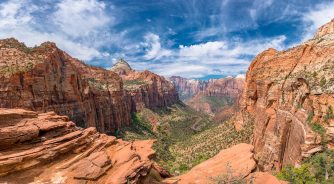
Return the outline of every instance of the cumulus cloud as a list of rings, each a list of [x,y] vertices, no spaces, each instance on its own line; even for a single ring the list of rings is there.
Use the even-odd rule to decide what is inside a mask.
[[[57,5],[57,11],[53,13],[52,18],[56,25],[58,25],[63,32],[73,37],[87,36],[91,33],[96,31],[102,28],[107,24],[112,25],[113,17],[106,16],[105,9],[105,3],[94,0],[64,0]]]
[[[213,42],[208,42],[200,44],[187,46],[180,45],[180,56],[183,57],[195,57],[193,58],[200,57],[210,57],[220,55],[222,50],[227,49],[227,46],[225,42],[221,41],[215,41]]]
[[[313,36],[317,29],[334,18],[334,2],[330,3],[326,3],[320,4],[316,6],[309,11],[304,14],[303,16],[303,20],[305,23],[305,29],[302,41],[305,41],[313,37]]]
[[[157,35],[153,33],[149,33],[145,35],[145,42],[142,43],[142,47],[143,45],[146,50],[146,55],[145,53],[144,58],[148,60],[155,59],[159,59],[163,57],[169,56],[173,53],[171,51],[166,49],[162,48],[159,35]]]
[[[308,12],[303,16],[304,20],[305,21],[310,22],[312,27],[315,29],[320,27],[334,18],[334,2],[331,3],[321,4],[315,7],[315,8]]]
[[[64,0],[56,4],[56,11],[52,12],[43,12],[43,8],[36,5],[33,1],[27,0],[11,0],[0,4],[0,38],[14,37],[21,41],[25,42],[29,46],[34,46],[46,41],[53,41],[62,49],[68,52],[73,56],[86,61],[96,58],[106,56],[106,52],[101,52],[91,39],[92,35],[89,33],[99,33],[99,31],[104,28],[104,24],[112,20],[104,12],[105,4],[96,0],[80,0],[76,1],[70,0]],[[33,15],[37,13],[44,16],[43,22]]]
[[[270,47],[275,48],[279,50],[284,49],[284,41],[286,40],[286,36],[283,35],[272,38],[264,39],[257,39],[249,41],[239,41],[235,42],[231,41],[220,41],[208,42],[195,45],[186,46],[180,45],[180,56],[183,57],[203,58],[220,57],[231,57],[236,58],[242,55],[254,55],[260,52],[265,49]]]
[[[146,44],[153,45],[150,50],[146,53],[145,58],[149,60],[159,57],[161,62],[157,63],[154,63],[150,61],[138,62],[134,62],[132,63],[137,69],[142,70],[148,69],[157,73],[168,76],[179,75],[190,78],[201,78],[210,75],[225,75],[223,76],[231,75],[235,76],[246,71],[251,59],[247,56],[253,56],[268,48],[274,48],[281,50],[285,48],[284,42],[287,38],[284,36],[279,36],[268,39],[260,39],[248,41],[241,40],[233,41],[224,40],[201,43],[187,46],[181,44],[177,49],[171,50],[166,50],[162,48],[159,40],[160,36],[151,33],[146,36]]]

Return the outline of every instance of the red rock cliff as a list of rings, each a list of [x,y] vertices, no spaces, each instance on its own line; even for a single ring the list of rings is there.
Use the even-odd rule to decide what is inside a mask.
[[[237,78],[227,77],[229,78],[213,79],[209,80],[206,88],[198,93],[193,97],[187,100],[185,103],[198,111],[205,112],[214,116],[215,121],[223,121],[231,117],[234,113],[238,111],[240,105],[239,103],[242,96],[245,79],[241,78]]]
[[[124,84],[124,89],[130,94],[132,103],[132,111],[139,111],[145,107],[152,109],[163,108],[179,101],[179,97],[174,85],[163,77],[151,72],[146,70],[141,72],[142,71],[136,71],[131,69],[129,64],[123,60],[118,61],[111,70],[117,73],[122,77]]]
[[[334,101],[334,76],[333,72],[334,64],[334,44],[333,21],[319,29],[316,37],[300,45],[285,51],[280,52],[273,49],[269,49],[263,52],[256,57],[251,64],[247,73],[245,90],[244,91],[244,108],[248,110],[255,118],[254,138],[255,154],[258,161],[258,166],[260,170],[278,170],[285,165],[298,165],[302,159],[326,147],[332,148],[334,131],[333,111]]]
[[[177,76],[173,76],[169,78],[172,81],[176,88],[180,96],[181,100],[186,100],[192,97],[201,91],[205,90],[207,87],[209,82],[207,81],[202,80],[188,79]]]
[[[178,96],[173,86],[161,77],[155,74],[147,72],[137,75],[138,80],[145,80],[145,85],[136,86],[132,85],[133,89],[124,89],[122,79],[117,73],[97,67],[88,66],[57,48],[55,44],[48,42],[36,48],[28,48],[14,39],[6,39],[0,41],[0,107],[11,108],[18,107],[42,112],[53,111],[60,114],[69,116],[78,126],[85,127],[96,127],[98,131],[105,132],[115,131],[121,127],[129,124],[131,120],[131,113],[141,109],[135,107],[140,103],[147,108],[164,107],[177,101]],[[142,98],[134,97],[139,95],[133,95],[134,91],[138,91]]]
[[[130,104],[122,87],[122,80],[117,74],[100,68],[90,67],[71,57],[59,49],[52,43],[45,43],[38,47],[31,49],[13,39],[0,40],[0,62],[1,76],[0,89],[1,93],[0,100],[0,107],[12,108],[17,107],[46,112],[51,110],[63,115],[67,115],[81,127],[97,127],[98,131],[105,132],[112,131],[130,122]]]

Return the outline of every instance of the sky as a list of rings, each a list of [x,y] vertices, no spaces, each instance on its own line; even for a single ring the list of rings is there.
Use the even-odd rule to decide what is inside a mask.
[[[317,28],[334,18],[334,0],[103,0],[0,0],[0,39],[13,37],[31,47],[47,41],[55,42],[59,48],[67,52],[71,55],[91,65],[109,68],[120,58],[125,59],[135,70],[143,70],[147,69],[164,76],[179,76],[190,78],[206,79],[240,75],[245,74],[250,63],[257,54],[270,47],[279,50],[284,50],[312,38]]]

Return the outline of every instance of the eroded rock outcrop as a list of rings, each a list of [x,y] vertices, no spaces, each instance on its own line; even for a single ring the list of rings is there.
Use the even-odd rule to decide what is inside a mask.
[[[242,143],[234,146],[230,148],[223,150],[212,158],[201,163],[193,168],[185,174],[174,178],[167,179],[166,183],[190,184],[201,183],[219,183],[219,180],[224,181],[234,178],[237,178],[241,180],[249,175],[256,167],[256,163],[253,157],[253,146],[251,145]]]
[[[65,116],[59,116],[52,112],[44,113],[39,114],[35,112],[18,109],[0,109],[0,182],[11,183],[56,183],[60,184],[65,183],[109,183],[113,184],[128,183],[140,183],[143,179],[153,182],[159,182],[161,169],[151,160],[154,156],[154,152],[151,147],[154,141],[150,140],[129,142],[123,141],[114,137],[99,133],[93,127],[85,129],[79,128]],[[161,176],[167,176],[166,172],[162,172]],[[149,175],[153,172],[155,173],[154,178]]]
[[[251,64],[247,73],[246,84],[244,92],[244,102],[243,107],[255,117],[254,134],[254,144],[255,156],[258,161],[258,168],[265,171],[272,170],[278,170],[285,165],[298,165],[304,157],[308,157],[326,147],[332,148],[333,142],[332,138],[334,129],[333,113],[334,99],[334,77],[333,73],[334,63],[334,44],[333,21],[320,28],[315,38],[288,50],[280,52],[273,49],[268,49],[257,56]]]

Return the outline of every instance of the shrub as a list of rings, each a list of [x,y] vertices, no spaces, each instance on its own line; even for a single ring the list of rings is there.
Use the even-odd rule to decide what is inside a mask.
[[[303,162],[300,168],[294,168],[291,166],[286,166],[282,168],[281,172],[277,174],[278,179],[289,181],[290,183],[297,184],[311,184],[316,183],[327,184],[334,183],[334,151],[332,150],[327,150],[321,153],[318,153],[307,159]]]
[[[320,81],[320,86],[323,87],[325,86],[326,82],[327,82],[325,78],[323,77]]]
[[[327,121],[334,118],[333,109],[331,105],[330,106],[329,105],[325,116],[324,115],[324,120],[327,124],[329,122]]]
[[[321,135],[325,134],[326,133],[326,129],[319,123],[311,123],[310,125],[312,130],[317,133]]]
[[[314,113],[313,112],[309,112],[307,119],[308,124],[309,123],[313,123],[312,122],[314,116]]]
[[[309,170],[310,170],[310,165],[308,164],[304,164],[299,168],[294,168],[291,166],[287,166],[282,169],[280,173],[277,174],[277,178],[278,178],[282,180],[289,181],[290,183],[297,184],[314,184],[316,183],[316,179]]]
[[[235,171],[233,169],[230,165],[228,162],[226,166],[226,173],[223,174],[218,176],[210,179],[216,184],[242,184],[246,183],[242,175],[236,175]]]

